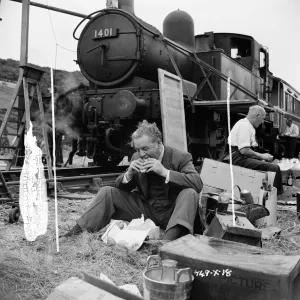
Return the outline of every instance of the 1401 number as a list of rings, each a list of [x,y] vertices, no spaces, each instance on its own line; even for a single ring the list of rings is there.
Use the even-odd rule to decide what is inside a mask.
[[[104,38],[107,37],[111,37],[116,35],[116,29],[112,28],[104,28],[106,29],[94,30],[94,39]]]

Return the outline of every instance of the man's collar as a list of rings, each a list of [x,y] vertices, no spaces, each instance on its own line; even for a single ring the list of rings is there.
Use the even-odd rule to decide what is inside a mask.
[[[253,124],[251,123],[247,117],[245,117],[245,118],[252,127],[254,128]]]
[[[163,158],[164,152],[164,146],[162,143],[162,151],[158,159],[161,163]]]

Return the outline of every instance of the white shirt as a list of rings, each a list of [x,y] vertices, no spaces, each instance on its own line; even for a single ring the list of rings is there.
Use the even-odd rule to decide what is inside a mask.
[[[290,127],[287,126],[286,128],[285,135],[287,135],[291,137],[298,137],[299,135],[299,129],[297,125],[293,123],[292,123]]]
[[[239,120],[233,127],[229,135],[228,140],[228,144],[232,146],[237,146],[239,150],[246,147],[257,147],[258,145],[256,141],[255,134],[255,129],[252,124],[251,124],[247,118],[242,118],[244,119]]]
[[[164,147],[162,144],[162,151],[158,159],[161,163],[163,158],[164,152]],[[167,184],[169,182],[169,178],[170,170],[169,171],[168,169],[166,178],[165,183]],[[126,183],[125,184],[129,182],[129,179],[128,181],[125,175],[123,177],[122,183]]]

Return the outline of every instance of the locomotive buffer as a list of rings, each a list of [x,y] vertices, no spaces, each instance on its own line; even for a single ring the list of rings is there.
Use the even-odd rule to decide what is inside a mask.
[[[52,172],[52,168],[49,150],[47,132],[46,133],[45,117],[42,98],[41,89],[39,84],[44,72],[42,70],[28,66],[20,66],[19,78],[11,101],[8,107],[0,128],[0,149],[9,149],[12,153],[8,156],[0,156],[0,160],[7,161],[6,171],[9,171],[14,161],[17,157],[16,153],[20,150],[19,146],[20,138],[23,136],[26,125],[26,132],[28,131],[30,124],[30,109],[35,93],[37,95],[43,134],[46,149],[48,173],[49,180],[53,177]],[[2,200],[14,200],[4,180],[0,173],[0,180],[9,198],[8,199],[0,198]],[[12,145],[4,145],[1,138],[5,136],[13,136]],[[19,100],[16,106],[16,100]],[[14,124],[17,126],[10,125],[8,124]]]

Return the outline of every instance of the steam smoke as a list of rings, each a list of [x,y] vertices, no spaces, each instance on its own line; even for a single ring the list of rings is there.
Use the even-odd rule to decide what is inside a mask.
[[[78,92],[74,92],[63,98],[56,98],[55,105],[55,130],[64,134],[68,137],[70,137],[74,139],[78,139],[80,131],[81,125],[81,115],[83,107],[82,106],[82,100]],[[73,88],[78,86],[78,80],[71,72],[61,80],[61,91],[66,92]],[[46,105],[45,114],[45,120],[47,124],[52,124],[52,111],[51,100],[50,103]]]

